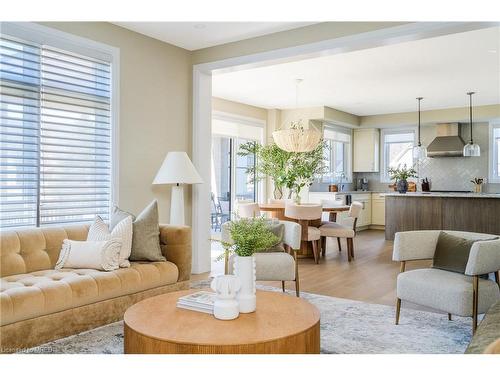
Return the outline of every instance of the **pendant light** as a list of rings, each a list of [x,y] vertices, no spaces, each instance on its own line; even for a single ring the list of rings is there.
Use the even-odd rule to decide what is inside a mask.
[[[296,153],[313,151],[317,147],[321,140],[321,133],[314,128],[304,129],[299,119],[298,123],[292,123],[292,125],[289,129],[277,130],[272,133],[274,141],[278,147],[288,152],[296,152]],[[300,79],[296,79],[296,108],[298,108],[299,85],[304,80]]]
[[[421,101],[424,97],[417,97],[418,105],[418,143],[417,145],[413,147],[413,156],[414,160],[422,160],[426,158],[427,156],[427,148],[424,146],[422,146],[421,139]]]
[[[469,111],[470,139],[469,143],[464,146],[463,151],[463,156],[466,157],[479,157],[480,155],[480,148],[478,144],[474,144],[473,140],[472,129],[473,124],[472,117],[472,95],[476,93],[474,92],[468,92],[467,94],[469,97]]]

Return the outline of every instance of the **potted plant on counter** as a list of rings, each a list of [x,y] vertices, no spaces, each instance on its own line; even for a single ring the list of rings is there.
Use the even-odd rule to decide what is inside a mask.
[[[416,178],[417,174],[416,170],[412,167],[408,168],[405,163],[405,165],[394,168],[393,167],[389,168],[388,172],[391,180],[395,180],[396,184],[397,191],[402,194],[407,193],[408,189],[408,178]]]
[[[240,218],[237,220],[229,222],[228,227],[228,231],[230,235],[231,239],[224,239],[221,242],[225,251],[221,257],[228,259],[230,254],[235,254],[234,265],[234,274],[240,278],[241,286],[237,296],[239,307],[241,313],[249,313],[255,311],[256,307],[255,284],[255,260],[254,253],[266,250],[278,244],[280,240],[269,228],[267,219],[261,217],[259,218]]]

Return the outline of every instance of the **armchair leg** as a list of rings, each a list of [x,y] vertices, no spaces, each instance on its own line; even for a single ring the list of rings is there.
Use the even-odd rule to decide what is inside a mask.
[[[452,314],[448,313],[448,320],[451,321],[452,319]]]
[[[312,246],[314,258],[316,264],[320,263],[319,262],[319,252],[318,245],[319,241],[312,241]]]
[[[475,334],[477,328],[478,318],[478,294],[479,276],[475,275],[473,277],[473,334]]]
[[[495,280],[499,287],[500,287],[500,271],[497,271],[493,274],[495,274]]]
[[[351,258],[354,259],[354,245],[353,238],[348,238],[347,240],[349,244],[351,254]]]
[[[348,260],[350,263],[352,259],[352,239],[348,238],[346,240],[347,244],[347,248]]]
[[[399,323],[400,314],[401,306],[401,299],[397,298],[396,306],[396,310],[395,325],[398,325]]]
[[[282,290],[284,294],[285,292],[285,281],[283,280],[281,281],[282,285]]]
[[[337,237],[338,249],[338,250],[340,253],[342,249],[341,248],[341,241],[339,237]]]
[[[300,297],[300,290],[299,279],[298,264],[297,253],[295,252],[294,251],[295,269],[295,280],[296,296],[299,297]]]

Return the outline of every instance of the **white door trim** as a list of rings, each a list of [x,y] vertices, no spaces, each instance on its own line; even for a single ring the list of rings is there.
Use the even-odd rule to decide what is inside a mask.
[[[200,64],[193,66],[193,154],[192,161],[206,183],[198,185],[193,185],[193,213],[192,217],[193,237],[193,255],[192,272],[196,274],[211,271],[210,251],[210,178],[211,126],[211,82],[212,74],[216,74],[274,64],[280,62],[293,61],[315,57],[342,53],[415,40],[423,39],[489,27],[498,26],[499,22],[418,22],[367,32],[306,44]]]

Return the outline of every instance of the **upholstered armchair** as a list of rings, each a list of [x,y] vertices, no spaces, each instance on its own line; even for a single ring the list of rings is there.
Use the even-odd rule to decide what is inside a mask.
[[[256,263],[256,281],[281,281],[283,293],[285,290],[285,281],[294,281],[295,283],[297,297],[300,297],[299,274],[297,256],[297,252],[300,248],[301,240],[301,226],[297,223],[289,221],[278,221],[284,225],[283,244],[286,251],[259,252],[254,254]],[[221,237],[223,242],[233,243],[228,228],[229,223],[225,223],[222,227],[222,233]],[[225,257],[225,274],[233,274],[233,256],[229,257]]]
[[[406,301],[428,307],[448,313],[448,319],[455,315],[473,318],[473,332],[476,331],[478,315],[486,312],[490,306],[500,299],[500,283],[499,279],[500,259],[500,239],[491,240],[496,235],[454,231],[445,231],[449,234],[471,240],[479,240],[472,245],[464,274],[433,268],[418,269],[405,272],[406,262],[416,260],[433,259],[440,231],[435,229],[425,231],[413,231],[396,233],[394,243],[393,260],[401,262],[400,273],[397,278],[397,295],[395,324],[399,324],[401,301]],[[496,282],[479,276],[494,273]]]

